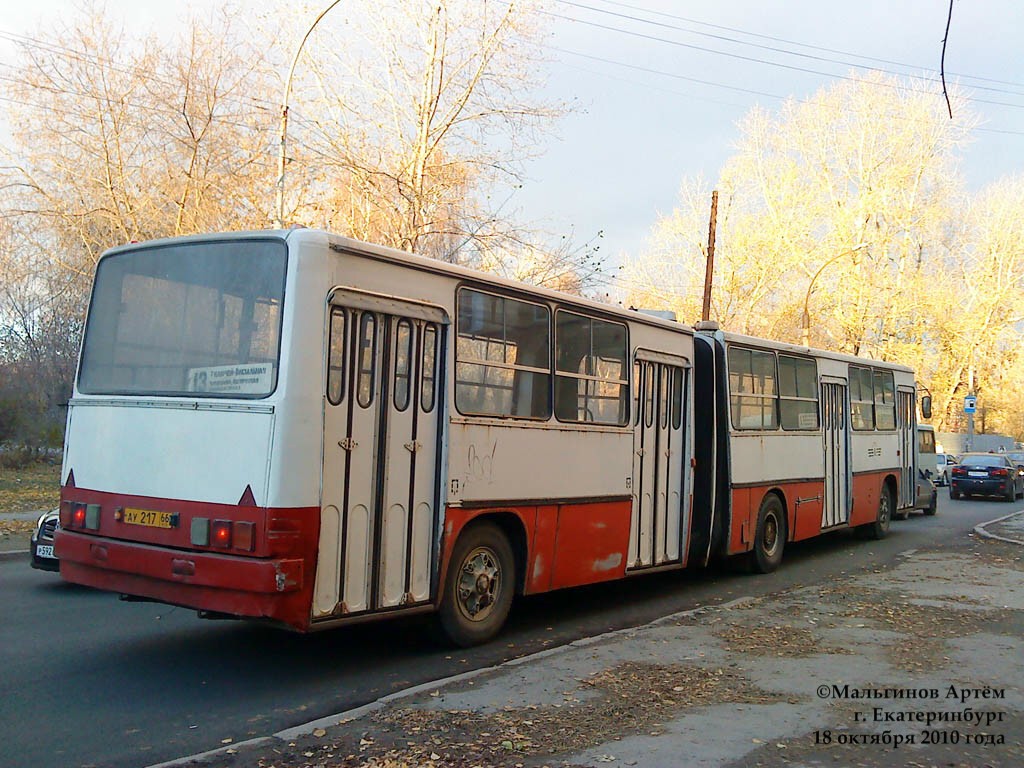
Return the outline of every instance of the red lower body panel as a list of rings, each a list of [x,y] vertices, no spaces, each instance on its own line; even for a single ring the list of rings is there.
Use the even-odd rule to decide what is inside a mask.
[[[195,609],[250,618],[267,618],[303,631],[309,624],[312,576],[301,559],[257,559],[203,552],[185,552],[147,545],[104,538],[62,529],[56,537],[56,552],[60,561],[62,578],[70,582]]]
[[[243,502],[233,505],[126,495],[69,486],[62,488],[61,527],[55,538],[55,550],[64,580],[100,589],[214,613],[273,620],[303,631],[309,627],[319,528],[319,508],[259,508]],[[171,514],[169,525],[131,524],[127,514],[134,509],[152,510],[145,515]],[[208,534],[215,521],[235,531],[235,536],[217,547]],[[92,523],[73,520],[72,509],[88,504],[92,511]],[[196,545],[194,530],[206,530],[206,545]]]
[[[873,523],[877,518],[881,490],[887,476],[899,477],[899,470],[881,470],[868,473],[861,473],[853,475],[853,505],[850,522],[851,526],[855,526]],[[895,513],[895,507],[890,510],[890,514]],[[898,492],[893,500],[894,504],[898,496]]]
[[[508,506],[470,509],[451,507],[447,509],[442,564],[442,574],[448,566],[451,550],[460,532],[476,518],[498,516],[516,520],[525,546],[525,577],[523,581],[523,592],[529,594],[614,580],[625,576],[630,536],[631,501],[622,500],[527,506]]]
[[[773,492],[781,494],[787,513],[787,541],[797,541],[812,538],[822,533],[824,482],[820,480],[774,483],[770,485],[734,488],[732,492],[732,515],[729,545],[729,555],[750,551],[755,535],[759,509],[766,493]],[[888,476],[898,477],[898,470],[887,469],[854,475],[852,489],[853,502],[849,523],[850,527],[873,523],[877,516],[880,493]]]

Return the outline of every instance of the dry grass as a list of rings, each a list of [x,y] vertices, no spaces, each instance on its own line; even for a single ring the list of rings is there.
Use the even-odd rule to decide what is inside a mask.
[[[35,462],[21,468],[13,469],[0,466],[0,512],[26,512],[56,508],[59,502],[60,463]]]

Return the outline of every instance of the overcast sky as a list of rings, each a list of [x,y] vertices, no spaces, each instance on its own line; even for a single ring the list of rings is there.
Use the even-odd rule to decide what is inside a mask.
[[[565,120],[542,156],[527,167],[528,182],[505,203],[505,210],[518,209],[526,220],[543,220],[549,230],[586,240],[603,230],[601,252],[615,260],[639,252],[658,215],[671,211],[683,176],[700,174],[715,181],[737,138],[736,122],[756,105],[777,111],[784,97],[806,98],[835,80],[872,67],[899,74],[937,78],[949,0],[720,0],[711,3],[686,0],[566,0],[553,2],[548,16],[551,96],[577,100],[582,109]],[[947,78],[968,88],[985,123],[963,158],[962,168],[971,187],[979,188],[1005,175],[1021,172],[1024,155],[1024,3],[1019,0],[955,0],[946,56]],[[164,0],[106,0],[109,13],[143,34],[181,18],[183,4]],[[0,0],[0,33],[30,34],[73,4],[56,0]],[[194,8],[220,4],[221,0],[192,0]],[[296,20],[295,38],[313,18]],[[940,84],[935,83],[935,98],[942,100]],[[344,13],[344,2],[330,13]],[[8,61],[12,49],[0,47]]]

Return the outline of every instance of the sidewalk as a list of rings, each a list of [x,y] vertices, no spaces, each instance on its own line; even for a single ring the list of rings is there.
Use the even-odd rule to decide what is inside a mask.
[[[979,535],[1018,544],[1024,544],[1024,511],[1013,513],[989,522],[976,526],[975,530]]]
[[[646,626],[608,634],[396,694],[361,708],[244,744],[232,744],[207,755],[174,764],[291,768],[301,766],[420,767],[436,768],[573,766],[710,767],[845,765],[872,766],[1024,766],[1024,571],[1019,544],[1024,544],[1024,513],[986,525],[1018,543],[975,536],[967,548],[907,551],[894,568],[666,617]]]
[[[21,555],[29,551],[31,534],[42,511],[16,513],[4,512],[0,513],[0,557]]]

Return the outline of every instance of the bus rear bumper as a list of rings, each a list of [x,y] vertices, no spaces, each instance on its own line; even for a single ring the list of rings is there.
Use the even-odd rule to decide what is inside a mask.
[[[306,583],[304,561],[298,558],[262,559],[206,552],[190,552],[61,530],[55,538],[55,552],[59,560],[61,577],[68,582],[212,613],[255,619],[269,619],[299,630],[309,629],[309,608],[312,584]]]

